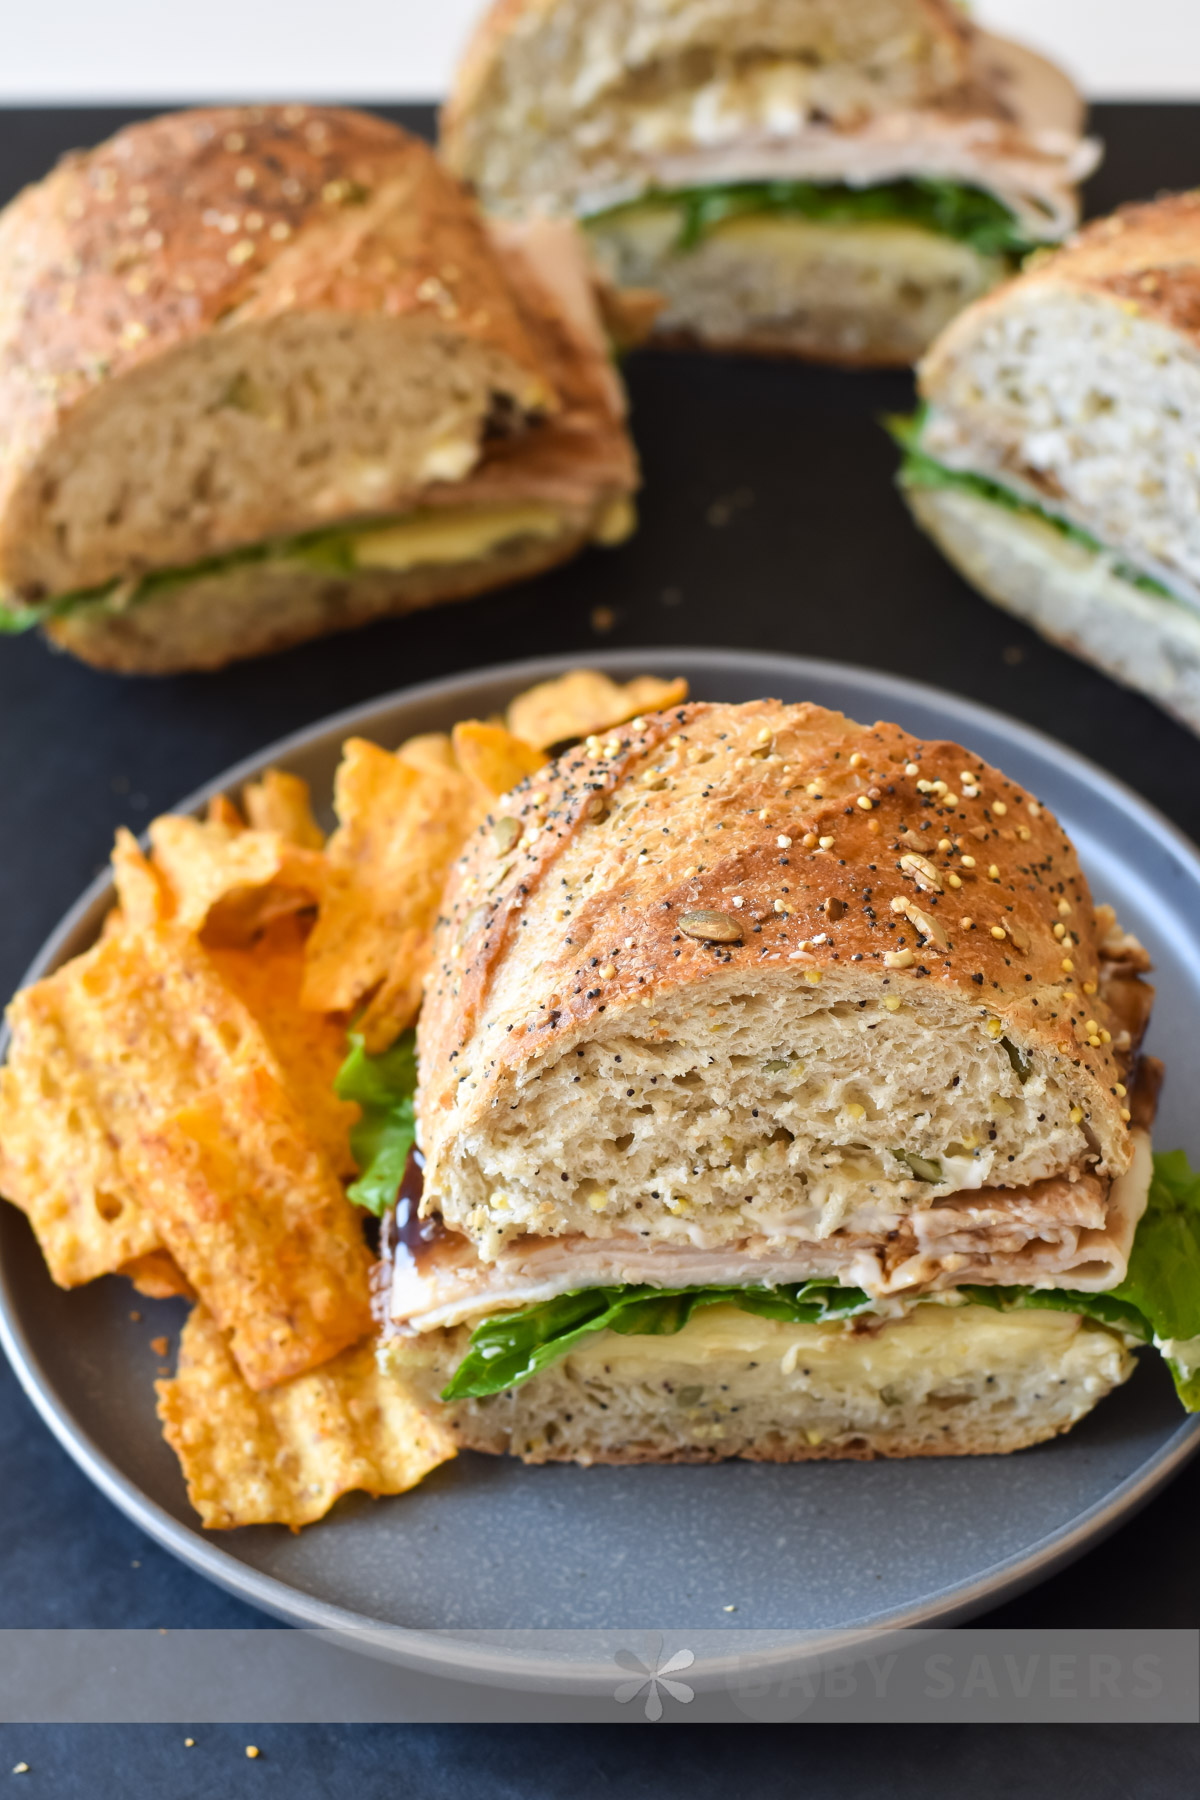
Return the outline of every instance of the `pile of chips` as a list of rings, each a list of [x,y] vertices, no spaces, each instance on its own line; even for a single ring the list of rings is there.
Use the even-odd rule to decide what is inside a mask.
[[[357,1172],[349,1141],[359,1110],[333,1091],[351,1025],[370,1053],[386,1049],[417,1017],[445,878],[470,833],[502,794],[542,765],[553,748],[683,699],[687,685],[642,677],[623,686],[582,670],[519,695],[504,721],[472,721],[409,740],[393,753],[357,737],[345,743],[333,795],[338,825],[327,841],[314,819],[306,783],[279,769],[211,805],[206,819],[166,816],[151,825],[149,856],[122,830],[112,857],[117,900],[94,947],[15,997],[8,1014],[13,1039],[0,1080],[0,1194],[26,1212],[55,1282],[69,1288],[106,1275],[126,1275],[143,1294],[191,1300],[175,1377],[158,1382],[159,1416],[182,1465],[190,1499],[207,1527],[312,1523],[349,1490],[391,1495],[409,1488],[454,1454],[446,1427],[375,1366],[363,1218],[345,1194]]]

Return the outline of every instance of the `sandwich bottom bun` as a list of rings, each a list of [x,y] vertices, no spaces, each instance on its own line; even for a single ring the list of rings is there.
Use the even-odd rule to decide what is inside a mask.
[[[659,341],[802,357],[853,366],[907,366],[916,360],[951,318],[1008,274],[1006,258],[983,255],[949,236],[904,223],[838,224],[762,215],[733,218],[717,226],[694,249],[677,248],[680,216],[674,206],[649,204],[619,210],[589,224],[587,233],[605,273],[619,288],[656,289],[665,301],[654,334]]]
[[[46,635],[59,647],[94,666],[122,673],[161,674],[219,668],[235,660],[276,652],[310,639],[451,600],[464,599],[528,578],[572,558],[590,542],[615,543],[624,535],[633,510],[627,501],[612,503],[589,522],[564,517],[545,530],[512,537],[481,554],[454,561],[423,562],[411,567],[365,567],[344,573],[285,561],[243,563],[181,579],[151,597],[122,608],[97,603],[47,622]]]
[[[725,1304],[703,1308],[674,1336],[626,1336],[603,1330],[524,1383],[491,1397],[437,1407],[438,1397],[467,1349],[469,1328],[384,1340],[380,1360],[444,1420],[460,1447],[519,1456],[526,1462],[573,1461],[581,1463],[708,1462],[736,1457],[774,1462],[1010,1452],[1065,1432],[1133,1372],[1134,1358],[1116,1335],[1073,1314],[1041,1309],[1001,1313],[985,1307],[926,1304],[894,1318],[811,1325],[770,1320]]]
[[[1200,732],[1200,616],[1185,603],[1150,593],[1123,578],[1103,555],[1071,539],[1034,514],[1014,511],[969,492],[909,485],[902,492],[917,521],[971,585],[1053,641],[1100,668],[1117,681],[1148,696],[1194,731]]]

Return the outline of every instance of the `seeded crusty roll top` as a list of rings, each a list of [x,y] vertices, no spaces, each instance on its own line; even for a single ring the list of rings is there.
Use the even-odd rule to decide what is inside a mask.
[[[349,514],[387,512],[435,476],[463,472],[438,463],[438,432],[469,440],[499,394],[518,411],[555,408],[556,401],[472,204],[427,146],[383,120],[339,109],[276,106],[184,112],[132,126],[96,149],[67,157],[47,179],[23,191],[0,218],[0,585],[29,601],[163,565],[176,565],[270,535],[316,528]],[[413,394],[359,487],[310,456],[310,478],[289,466],[289,447],[321,405],[320,380],[357,329],[380,382],[376,406],[387,409],[386,365],[410,359]],[[237,420],[280,398],[253,394],[256,363],[285,361],[307,393],[279,444],[282,478],[238,455]],[[166,468],[193,483],[184,495],[157,494]],[[196,468],[181,468],[180,427],[197,436]],[[344,394],[326,430],[344,436],[353,398]]]
[[[426,1206],[474,1237],[486,1256],[517,1231],[661,1230],[701,1241],[735,1231],[727,1215],[755,1199],[758,1228],[787,1234],[787,1195],[821,1177],[824,1147],[865,1146],[875,1163],[844,1180],[869,1210],[872,1196],[929,1201],[958,1187],[1026,1182],[1074,1168],[1119,1175],[1131,1161],[1124,1078],[1148,1009],[1144,953],[1096,911],[1075,854],[1056,820],[1023,790],[956,744],[921,742],[891,723],[865,727],[816,706],[688,704],[571,751],[498,803],[453,873],[420,1025],[420,1132],[426,1159]],[[843,1068],[832,1116],[820,1083],[784,1107],[778,1073],[797,1044],[810,1075]],[[656,1189],[652,1158],[703,1114],[713,1128],[688,1151],[697,1190],[678,1169]],[[656,1116],[665,1090],[689,1092],[673,1126]],[[779,1218],[760,1216],[776,1160]],[[777,1118],[788,1121],[762,1144],[754,1134]]]
[[[814,107],[842,124],[857,124],[865,114],[921,103],[965,80],[969,66],[966,22],[947,0],[747,0],[689,0],[682,5],[655,0],[495,0],[477,27],[461,63],[441,125],[442,152],[456,172],[477,184],[488,206],[517,206],[529,190],[529,167],[572,166],[572,151],[565,140],[547,157],[551,140],[568,138],[584,120],[596,120],[591,147],[612,127],[680,86],[702,88],[706,81],[757,74],[765,60],[807,69]],[[581,138],[577,157],[582,169],[589,158],[588,142]]]
[[[1134,567],[1161,578],[1200,605],[1200,484],[1192,451],[1200,424],[1200,193],[1191,192],[1128,208],[1090,224],[1060,251],[1033,259],[1023,274],[963,312],[933,345],[920,367],[920,389],[932,412],[922,438],[928,453],[956,468],[991,476],[1090,530],[1108,548],[1126,553]]]

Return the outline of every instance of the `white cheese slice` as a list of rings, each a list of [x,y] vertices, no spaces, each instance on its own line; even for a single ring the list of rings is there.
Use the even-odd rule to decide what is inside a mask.
[[[1000,1377],[1065,1345],[1081,1328],[1080,1316],[1042,1308],[1003,1314],[984,1307],[922,1304],[871,1333],[853,1329],[850,1323],[799,1324],[773,1320],[722,1305],[700,1309],[679,1334],[661,1336],[600,1333],[569,1353],[573,1371],[581,1378],[605,1369],[620,1384],[659,1380],[668,1368],[678,1371],[682,1363],[701,1372],[705,1365],[744,1358],[779,1376],[802,1375],[811,1370],[824,1386],[906,1387],[919,1377],[919,1385],[935,1386],[977,1370]]]
[[[396,522],[354,536],[354,554],[357,567],[403,571],[426,564],[449,564],[477,560],[504,543],[519,538],[549,539],[561,535],[567,523],[561,510],[541,500],[464,509],[424,509]]]

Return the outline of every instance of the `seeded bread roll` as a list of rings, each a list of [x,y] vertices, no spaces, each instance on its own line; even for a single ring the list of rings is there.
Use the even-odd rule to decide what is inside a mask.
[[[1145,958],[1094,905],[1073,849],[1053,817],[1018,786],[955,744],[919,742],[896,725],[863,726],[819,707],[685,705],[570,752],[509,795],[478,833],[451,881],[420,1027],[420,1137],[426,1161],[423,1209],[471,1238],[486,1261],[521,1234],[638,1235],[701,1246],[758,1238],[772,1243],[894,1223],[894,1214],[988,1184],[1018,1193],[1051,1176],[1121,1176],[1133,1160],[1123,1082],[1148,1008],[1137,999]]]
[[[594,537],[617,536],[635,477],[622,406],[581,255],[547,243],[549,262],[497,241],[426,145],[380,119],[339,109],[271,106],[175,114],[129,128],[96,150],[71,156],[0,215],[0,589],[10,619],[42,620],[61,643],[94,663],[133,671],[210,666],[362,619],[478,590],[557,562]],[[408,521],[416,513],[417,539],[360,542],[360,528]]]
[[[478,185],[489,205],[509,205],[586,186],[598,167],[606,174],[636,158],[629,131],[643,112],[681,85],[697,90],[724,78],[754,79],[765,63],[785,63],[803,72],[810,108],[843,126],[870,114],[922,103],[963,81],[968,66],[966,22],[947,0],[755,0],[749,5],[731,0],[689,0],[685,5],[640,0],[495,0],[476,26],[441,121],[441,146],[451,168]]]
[[[921,391],[929,409],[919,440],[925,464],[911,467],[906,487],[915,514],[968,579],[1001,604],[1200,729],[1200,480],[1194,452],[1200,417],[1200,199],[1194,192],[1127,209],[1087,227],[1069,247],[1032,265],[1021,277],[963,314],[932,348],[921,367]]]
[[[1200,424],[1200,193],[1192,192],[1130,207],[1088,225],[1065,248],[1036,260],[1022,275],[960,317],[925,358],[920,371],[921,393],[939,415],[928,435],[931,453],[979,471],[1022,480],[1139,562],[1150,559],[1200,582],[1200,513],[1186,503],[1200,479],[1189,458]]]

